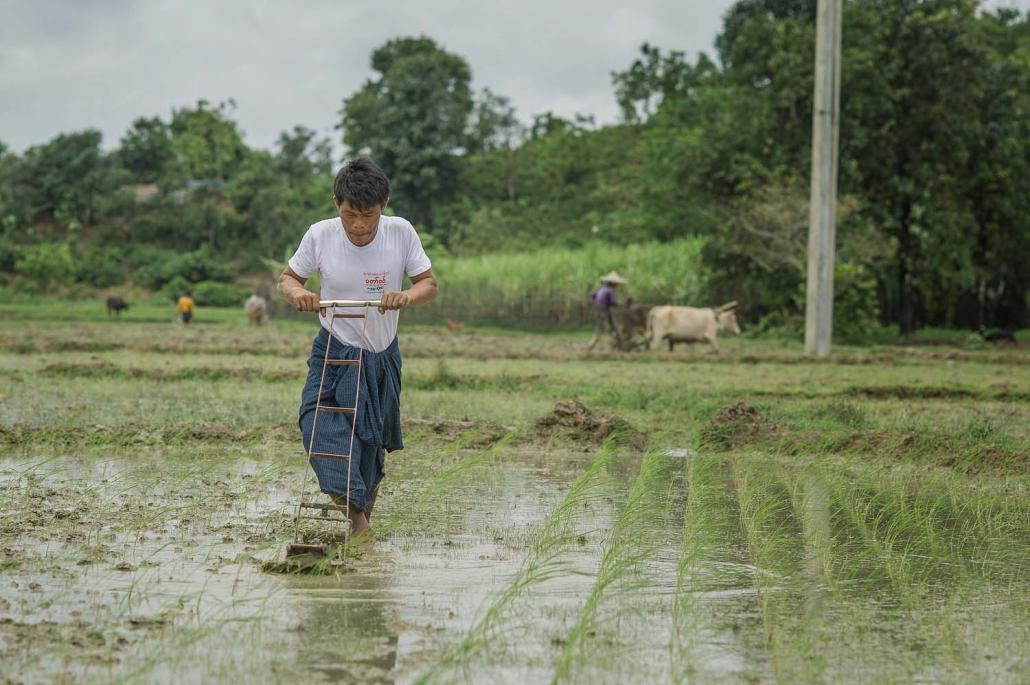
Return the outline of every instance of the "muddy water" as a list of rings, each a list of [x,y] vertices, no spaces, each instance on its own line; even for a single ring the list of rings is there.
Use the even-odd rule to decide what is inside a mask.
[[[262,572],[261,562],[280,557],[292,530],[289,519],[299,479],[297,467],[243,458],[198,465],[187,461],[144,462],[105,456],[0,460],[0,649],[4,676],[17,681],[394,682],[712,682],[1025,681],[1030,668],[1021,648],[1027,641],[1027,554],[1019,509],[987,526],[993,539],[974,539],[980,528],[957,528],[945,517],[888,520],[892,502],[873,488],[852,490],[842,479],[822,479],[732,455],[715,459],[676,449],[645,462],[639,456],[617,455],[584,482],[580,498],[557,519],[595,453],[509,449],[447,481],[443,498],[432,487],[441,470],[429,463],[400,470],[396,493],[387,492],[377,512],[386,535],[332,576],[281,575]],[[906,537],[922,525],[934,534],[929,541]]]
[[[62,458],[0,462],[0,485],[14,507],[4,512],[4,563],[0,576],[0,642],[7,676],[17,679],[125,678],[169,682],[187,679],[236,679],[247,672],[263,679],[338,682],[412,682],[469,628],[482,608],[512,577],[536,526],[561,498],[563,470],[522,462],[514,450],[477,478],[454,484],[450,495],[465,503],[456,522],[454,501],[420,512],[418,519],[329,576],[278,575],[261,572],[261,561],[280,557],[293,529],[289,522],[298,472],[241,459],[210,470],[187,468],[155,483],[148,480],[148,470],[127,460]],[[84,515],[39,516],[39,509],[85,510]],[[581,456],[556,460],[574,469]],[[387,498],[379,508],[387,518],[392,504]]]

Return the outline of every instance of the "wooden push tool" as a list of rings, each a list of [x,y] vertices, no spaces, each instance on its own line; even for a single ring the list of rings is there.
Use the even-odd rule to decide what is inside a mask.
[[[300,561],[309,560],[316,561],[331,554],[339,544],[346,542],[350,534],[350,521],[349,517],[351,464],[360,400],[362,374],[364,370],[364,352],[367,345],[366,331],[369,309],[379,307],[380,300],[322,300],[319,307],[327,311],[329,339],[326,348],[308,448],[300,499],[296,509],[294,532],[294,541],[287,546],[286,559]],[[307,495],[307,485],[314,459],[334,459],[347,461],[347,484],[346,493],[341,504],[339,499],[332,503],[315,502]],[[342,413],[351,415],[351,430],[346,452],[315,452],[318,418],[321,413]],[[322,405],[322,392],[328,366],[356,366],[356,387],[353,407]],[[359,319],[363,319],[357,359],[341,359],[329,358],[333,340],[333,324],[338,319]],[[329,543],[305,543],[300,541],[300,519],[310,519],[341,526],[342,533],[332,536]],[[361,308],[361,313],[349,313],[341,310],[353,310]]]

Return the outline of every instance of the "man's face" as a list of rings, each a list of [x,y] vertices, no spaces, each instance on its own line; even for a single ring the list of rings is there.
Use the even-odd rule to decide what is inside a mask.
[[[337,205],[340,217],[347,235],[354,245],[363,246],[371,242],[374,237],[382,213],[385,208],[385,204],[362,209],[352,207],[346,199],[342,204]]]

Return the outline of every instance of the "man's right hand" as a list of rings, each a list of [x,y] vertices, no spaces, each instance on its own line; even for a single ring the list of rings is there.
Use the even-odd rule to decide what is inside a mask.
[[[291,293],[292,305],[299,311],[319,311],[320,295],[303,289]]]
[[[324,308],[319,307],[320,295],[307,290],[303,286],[307,279],[299,276],[287,264],[279,280],[279,289],[284,299],[299,311],[320,311],[321,315],[325,314]]]

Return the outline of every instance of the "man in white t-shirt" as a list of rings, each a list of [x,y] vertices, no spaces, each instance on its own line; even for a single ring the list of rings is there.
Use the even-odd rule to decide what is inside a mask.
[[[383,473],[384,452],[402,448],[399,406],[401,360],[396,337],[400,309],[429,302],[436,296],[438,285],[416,231],[406,219],[382,215],[389,198],[389,179],[368,157],[359,157],[342,166],[334,182],[334,200],[340,215],[311,225],[278,281],[282,296],[299,311],[318,311],[320,300],[381,300],[378,312],[370,311],[367,320],[356,318],[329,319],[331,312],[320,310],[321,329],[313,341],[307,380],[302,393],[299,422],[305,449],[316,453],[337,454],[345,452],[350,441],[352,416],[344,412],[320,411],[315,422],[315,407],[321,389],[321,407],[352,407],[358,382],[361,388],[349,468],[346,460],[312,456],[311,463],[323,492],[342,505],[350,484],[349,516],[354,537],[365,533]],[[322,374],[326,345],[330,345],[329,358],[357,358],[364,325],[366,341],[360,380],[355,365],[332,365]],[[305,290],[304,283],[317,272],[320,277],[321,293]],[[402,289],[404,275],[410,279],[411,288]]]

